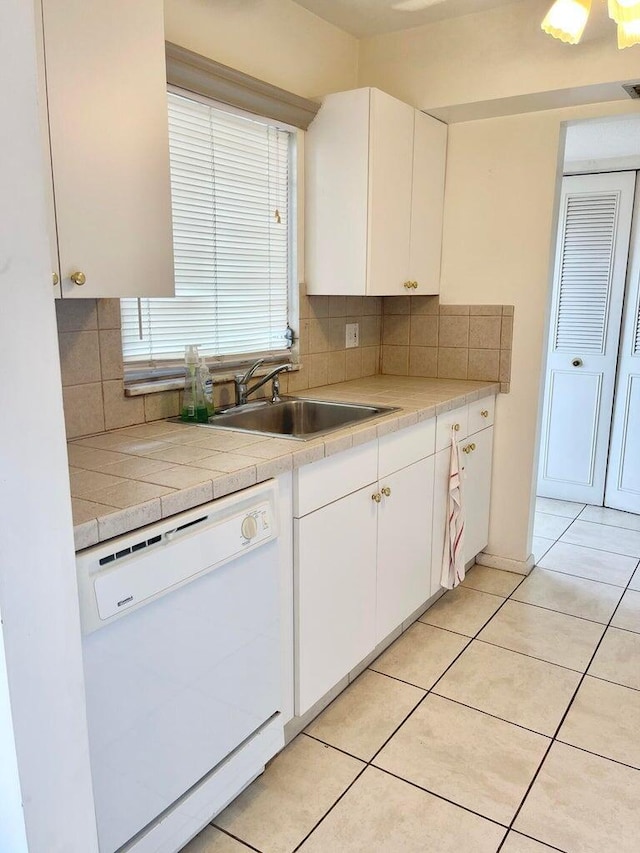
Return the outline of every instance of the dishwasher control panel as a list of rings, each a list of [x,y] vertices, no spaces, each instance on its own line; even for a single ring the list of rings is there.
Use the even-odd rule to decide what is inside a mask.
[[[92,549],[78,558],[78,573],[83,631],[90,633],[130,610],[139,607],[200,576],[217,569],[248,552],[265,545],[277,537],[276,491],[274,486],[259,486],[169,519],[145,529],[143,538],[134,533]]]

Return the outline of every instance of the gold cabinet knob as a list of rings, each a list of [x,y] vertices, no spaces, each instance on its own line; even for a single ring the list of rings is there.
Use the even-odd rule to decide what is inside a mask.
[[[375,493],[371,495],[373,502],[380,503],[382,498],[382,497],[380,493]]]
[[[86,277],[84,273],[80,271],[76,271],[70,275],[70,280],[75,284],[79,286],[84,285],[86,281]]]
[[[462,449],[465,454],[469,454],[471,451],[471,445],[467,445],[462,448]]]
[[[391,495],[391,491],[390,487],[384,487],[381,489],[381,493],[385,496],[388,497]]]
[[[58,285],[59,281],[59,277],[57,272],[54,271],[52,274],[52,280],[53,286],[54,286]]]
[[[418,283],[417,281],[413,281],[412,284],[413,289],[417,289],[418,287]]]
[[[411,281],[405,281],[403,285],[405,289],[409,290],[412,289],[413,285],[413,282]]]
[[[489,411],[485,409],[486,410],[482,410],[480,413],[483,418],[487,418],[489,415]]]
[[[460,424],[458,423],[454,423],[452,427],[455,432],[456,430],[456,432],[460,430]]]

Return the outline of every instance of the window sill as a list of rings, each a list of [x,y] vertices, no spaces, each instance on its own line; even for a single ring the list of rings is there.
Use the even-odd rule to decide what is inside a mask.
[[[180,375],[159,377],[155,379],[151,376],[139,379],[127,378],[127,371],[125,368],[124,389],[124,396],[133,397],[176,390],[183,390],[185,386],[184,368],[180,367],[175,369],[180,371]],[[229,367],[225,369],[211,370],[210,374],[214,385],[219,385],[232,382],[239,371],[239,368],[233,369]],[[253,374],[257,378],[264,376],[270,371],[275,363],[290,364],[290,372],[298,372],[302,366],[299,362],[295,362],[285,359],[279,359],[271,362],[267,362]],[[131,369],[131,373],[140,372]]]

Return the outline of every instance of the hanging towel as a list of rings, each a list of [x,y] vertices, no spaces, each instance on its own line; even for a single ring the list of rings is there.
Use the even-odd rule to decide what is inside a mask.
[[[445,541],[442,564],[441,586],[450,590],[463,581],[465,576],[464,553],[464,508],[462,496],[462,481],[458,447],[455,433],[452,429],[451,441],[450,470],[447,499],[447,512],[445,530]]]

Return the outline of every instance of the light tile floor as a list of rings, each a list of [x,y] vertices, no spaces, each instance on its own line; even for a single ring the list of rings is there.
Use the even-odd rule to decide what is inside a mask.
[[[545,853],[636,853],[640,845],[640,516],[539,498],[534,546],[538,567],[526,578],[476,565],[462,587],[445,595],[378,659],[269,765],[265,773],[186,847],[184,853],[354,853],[497,853]]]

